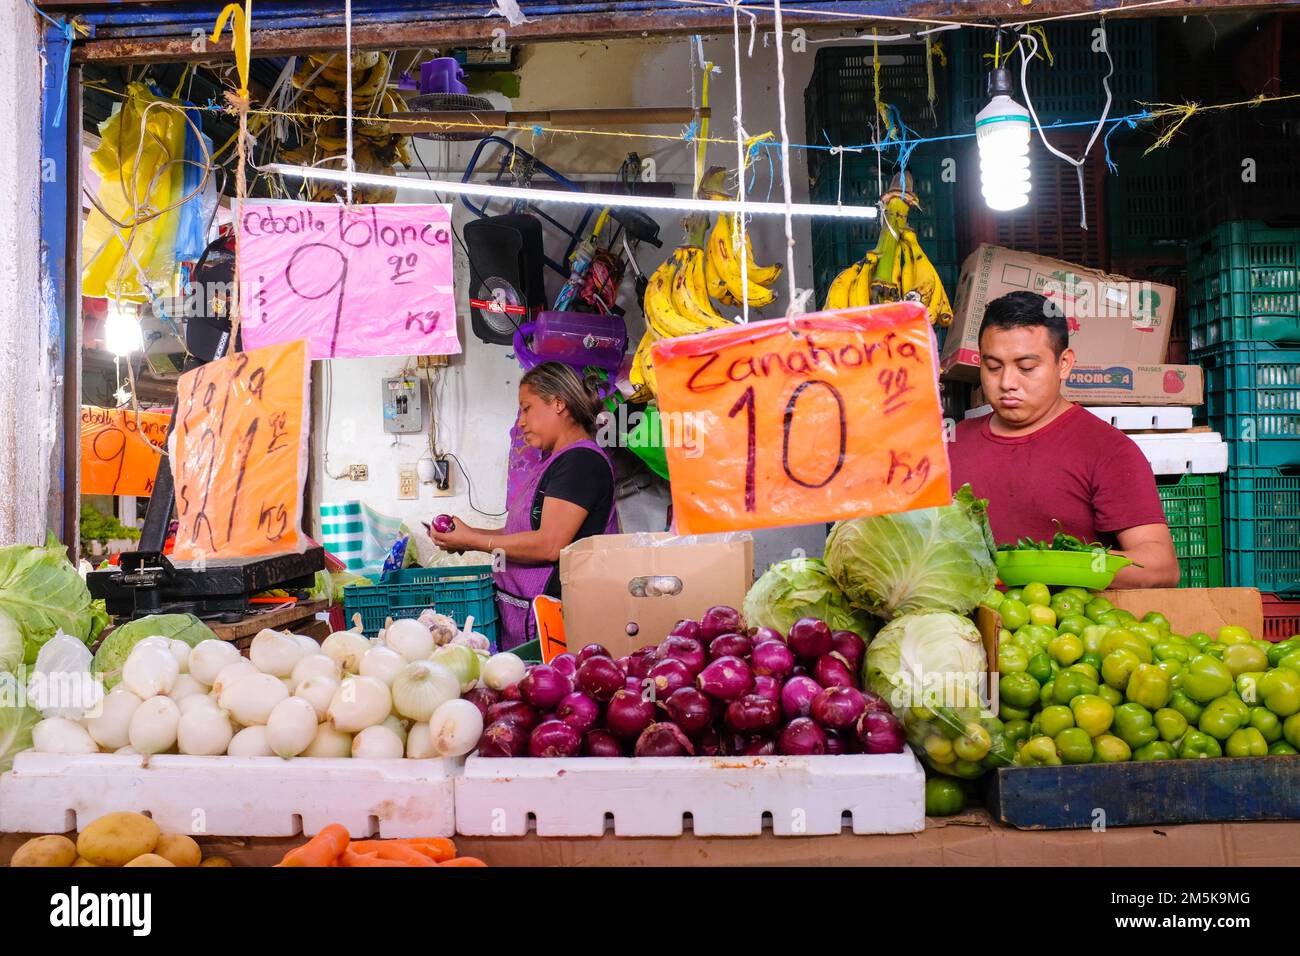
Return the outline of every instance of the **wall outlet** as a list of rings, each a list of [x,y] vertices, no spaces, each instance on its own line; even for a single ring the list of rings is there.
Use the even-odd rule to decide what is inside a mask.
[[[434,468],[433,491],[434,497],[448,497],[453,495],[451,481],[450,458],[434,458]]]
[[[403,465],[399,472],[399,486],[398,499],[403,500],[411,500],[418,499],[418,476],[415,465]]]
[[[354,481],[364,481],[368,480],[368,466],[363,464],[353,464],[348,467],[348,479]]]

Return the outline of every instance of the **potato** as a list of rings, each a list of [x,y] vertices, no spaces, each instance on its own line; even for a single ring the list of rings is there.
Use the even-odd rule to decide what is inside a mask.
[[[170,861],[154,853],[147,853],[139,856],[124,864],[125,867],[174,867],[175,865]]]
[[[221,867],[226,868],[234,866],[231,861],[223,857],[214,856],[203,860],[199,865],[201,868],[208,867]]]
[[[47,835],[33,838],[25,842],[13,855],[10,865],[14,867],[68,867],[73,865],[77,855],[76,847],[70,839],[61,835]]]
[[[97,868],[96,864],[90,862],[79,856],[72,865],[75,868],[85,868],[83,867]]]
[[[79,854],[91,863],[100,866],[121,866],[144,854],[150,854],[156,848],[160,835],[160,829],[156,823],[139,813],[127,812],[114,812],[101,817],[85,827],[78,836],[77,847]]]
[[[197,843],[189,836],[178,834],[162,834],[159,839],[154,852],[178,867],[194,867],[199,865],[201,858],[201,851]]]

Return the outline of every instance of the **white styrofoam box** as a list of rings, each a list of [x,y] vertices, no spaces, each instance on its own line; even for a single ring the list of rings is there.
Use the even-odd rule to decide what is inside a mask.
[[[691,814],[693,833],[702,836],[761,835],[767,813],[776,835],[821,835],[841,833],[845,814],[852,814],[852,831],[856,834],[918,832],[924,828],[924,772],[909,749],[902,754],[759,757],[736,757],[511,759],[470,756],[456,782],[457,833],[470,836],[519,836],[528,834],[531,814],[538,836],[601,836],[606,830],[606,815],[612,815],[614,833],[619,836],[680,836],[684,831],[683,815]]]
[[[1140,431],[1151,430],[1180,431],[1190,429],[1193,425],[1193,409],[1189,406],[1085,406],[1088,411],[1122,431]]]
[[[409,759],[377,760],[322,758],[152,756],[144,767],[142,757],[110,754],[74,755],[28,753],[17,754],[11,771],[0,776],[0,832],[60,833],[76,829],[111,811],[147,812],[165,832],[242,836],[274,836],[313,835],[329,823],[341,823],[354,838],[440,836],[454,835],[454,776],[460,762]]]
[[[1219,474],[1227,471],[1229,458],[1228,447],[1218,432],[1188,432],[1156,435],[1136,435],[1130,436],[1150,463],[1155,474],[1160,475],[1195,474]]]

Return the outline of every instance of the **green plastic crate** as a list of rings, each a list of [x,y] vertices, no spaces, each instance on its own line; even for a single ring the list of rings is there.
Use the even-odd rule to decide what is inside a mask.
[[[1281,466],[1300,464],[1300,346],[1289,348],[1266,342],[1240,342],[1200,352],[1197,357],[1205,372],[1206,420],[1228,442],[1230,465]]]
[[[1300,227],[1273,228],[1254,221],[1226,222],[1188,246],[1188,269],[1191,349],[1196,351],[1234,343],[1254,341],[1300,343]]]
[[[1169,147],[1144,156],[1145,145],[1112,145],[1110,153],[1119,171],[1108,175],[1106,200],[1108,205],[1109,247],[1112,260],[1147,259],[1161,255],[1176,256],[1181,262],[1189,230],[1185,183],[1186,167],[1184,151],[1175,147]]]
[[[1215,475],[1185,475],[1175,477],[1157,476],[1159,493],[1179,561],[1182,587],[1218,587],[1224,584],[1222,516],[1220,479]]]
[[[1225,570],[1229,586],[1255,587],[1263,591],[1289,596],[1300,594],[1300,468],[1234,466],[1229,468],[1224,487]]]
[[[349,586],[344,589],[344,612],[349,621],[356,612],[361,615],[363,633],[370,637],[375,636],[389,617],[396,619],[416,617],[429,607],[454,619],[458,627],[464,627],[467,617],[474,616],[474,632],[484,634],[495,649],[498,629],[498,617],[491,566],[483,565],[445,568],[409,568],[387,574],[379,583],[369,586]]]

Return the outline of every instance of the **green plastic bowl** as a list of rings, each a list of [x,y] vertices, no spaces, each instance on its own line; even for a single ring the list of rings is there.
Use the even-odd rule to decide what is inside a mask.
[[[1106,554],[1104,571],[1096,568],[1096,556],[1086,552],[1058,551],[1000,551],[995,554],[999,579],[1008,587],[1018,587],[1037,582],[1050,586],[1073,586],[1102,591],[1110,586],[1116,573],[1133,562],[1129,558]]]

